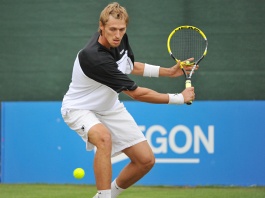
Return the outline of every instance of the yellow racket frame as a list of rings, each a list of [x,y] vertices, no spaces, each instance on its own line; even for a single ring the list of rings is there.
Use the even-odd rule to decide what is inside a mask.
[[[203,37],[206,42],[206,47],[204,52],[203,53],[202,57],[199,61],[204,57],[205,57],[207,53],[207,49],[208,45],[207,39],[204,33],[198,28],[194,26],[191,26],[188,25],[184,26],[180,26],[176,28],[172,31],[168,37],[167,44],[167,48],[170,55],[176,62],[180,61],[172,54],[170,46],[170,41],[173,35],[178,31],[184,29],[191,29],[196,31]],[[184,61],[181,62],[181,65],[182,69],[184,65],[188,66],[193,65],[196,63],[194,62],[188,63],[188,64]]]
[[[203,53],[199,60],[195,60],[195,62],[188,62],[187,64],[186,60],[181,62],[180,65],[180,66],[184,73],[186,78],[185,85],[186,89],[187,88],[192,86],[191,81],[191,76],[196,67],[197,64],[206,56],[207,52],[208,42],[206,37],[204,33],[198,28],[194,26],[184,25],[186,26],[180,26],[176,28],[172,31],[168,37],[167,44],[167,48],[170,55],[177,63],[181,60],[179,60],[172,54],[170,46],[170,41],[172,37],[176,32],[181,30],[184,29],[191,29],[197,31],[204,39],[206,43],[205,51]],[[187,76],[186,71],[182,68],[185,66],[191,66],[194,65],[191,71],[190,76]],[[190,101],[186,103],[189,105],[193,104],[192,103],[192,101]]]

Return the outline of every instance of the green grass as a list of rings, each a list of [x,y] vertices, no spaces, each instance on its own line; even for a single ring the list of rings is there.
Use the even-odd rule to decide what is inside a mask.
[[[128,189],[119,196],[119,198],[265,198],[265,187],[199,187],[150,187],[136,186]],[[0,198],[92,198],[96,192],[95,186],[81,185],[58,185],[36,184],[0,184]]]

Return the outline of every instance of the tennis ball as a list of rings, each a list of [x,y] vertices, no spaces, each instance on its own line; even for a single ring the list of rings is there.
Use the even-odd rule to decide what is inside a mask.
[[[190,64],[190,61],[187,61],[185,62],[187,66],[188,65]]]
[[[85,171],[81,168],[76,168],[73,172],[73,176],[77,179],[82,179],[85,175]]]

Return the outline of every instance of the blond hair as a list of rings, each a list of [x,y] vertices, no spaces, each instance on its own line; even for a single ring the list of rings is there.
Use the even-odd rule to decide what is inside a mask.
[[[119,5],[120,4],[116,2],[112,2],[114,3],[111,3],[103,9],[100,15],[99,22],[99,26],[98,31],[101,35],[101,32],[100,25],[106,26],[105,25],[108,21],[110,15],[116,19],[124,20],[127,27],[127,25],[129,21],[129,17],[127,12],[125,8]]]

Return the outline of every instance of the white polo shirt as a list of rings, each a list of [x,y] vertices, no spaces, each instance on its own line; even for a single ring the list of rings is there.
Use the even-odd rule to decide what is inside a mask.
[[[78,54],[74,63],[71,82],[68,90],[63,99],[62,108],[62,113],[68,109],[85,109],[98,112],[99,111],[106,111],[115,108],[120,102],[118,98],[119,93],[124,90],[135,90],[137,87],[136,83],[127,76],[133,70],[134,56],[129,44],[127,34],[125,34],[119,47],[108,49],[101,45],[98,41],[99,33],[95,33],[89,42]]]

